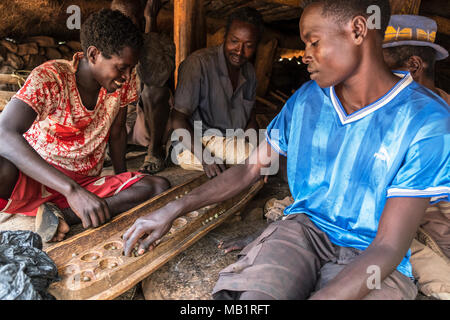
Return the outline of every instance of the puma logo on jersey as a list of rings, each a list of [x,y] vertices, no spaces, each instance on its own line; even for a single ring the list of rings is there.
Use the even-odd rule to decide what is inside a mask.
[[[382,148],[378,151],[380,152],[375,153],[374,157],[378,159],[387,162],[385,163],[390,163],[390,157],[387,151],[384,147],[380,147]]]

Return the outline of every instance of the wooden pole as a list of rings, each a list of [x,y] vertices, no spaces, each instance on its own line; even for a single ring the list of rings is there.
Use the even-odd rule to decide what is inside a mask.
[[[205,9],[204,9],[203,0],[178,0],[174,2],[174,41],[176,48],[176,57],[175,82],[177,82],[179,64],[190,54],[196,50],[206,47]]]
[[[421,2],[421,0],[390,0],[391,8],[391,14],[407,14],[418,15],[419,13],[420,6]]]

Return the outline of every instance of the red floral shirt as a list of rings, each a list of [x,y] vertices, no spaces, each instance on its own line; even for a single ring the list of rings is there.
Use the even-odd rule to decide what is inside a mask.
[[[14,96],[28,104],[38,115],[35,121],[24,136],[31,146],[48,162],[77,173],[90,176],[99,175],[102,169],[106,146],[111,126],[120,108],[126,106],[138,99],[135,72],[133,71],[131,79],[113,93],[107,93],[106,89],[102,87],[99,93],[96,106],[93,110],[89,110],[84,107],[77,88],[75,75],[80,59],[84,56],[81,52],[75,54],[72,61],[62,60],[55,60],[49,61],[35,68],[28,77],[24,85]]]

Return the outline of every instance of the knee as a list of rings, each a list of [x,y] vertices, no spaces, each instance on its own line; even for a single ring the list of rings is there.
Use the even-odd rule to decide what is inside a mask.
[[[152,196],[159,194],[165,191],[170,188],[170,182],[166,179],[162,177],[152,176],[148,176],[143,179],[142,179],[146,184]]]
[[[2,183],[0,187],[0,198],[8,199],[12,192],[15,186],[19,176],[19,171],[13,163],[6,159],[0,156],[0,180]]]
[[[155,180],[155,185],[156,191],[158,194],[163,192],[167,190],[171,187],[170,183],[166,178],[160,177],[154,177],[156,181]]]

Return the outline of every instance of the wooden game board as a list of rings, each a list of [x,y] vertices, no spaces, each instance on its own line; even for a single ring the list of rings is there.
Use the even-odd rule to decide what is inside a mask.
[[[49,292],[58,299],[72,300],[85,299],[113,299],[131,288],[198,240],[211,230],[221,224],[226,218],[242,209],[256,194],[264,184],[262,180],[232,199],[191,212],[175,220],[170,231],[162,238],[160,243],[152,250],[140,256],[127,257],[123,255],[123,241],[120,236],[133,224],[136,219],[161,207],[176,198],[181,197],[207,180],[206,176],[202,175],[167,191],[152,199],[116,217],[106,224],[97,228],[87,230],[66,240],[49,247],[46,251],[52,260],[56,263],[61,280],[50,285]]]

